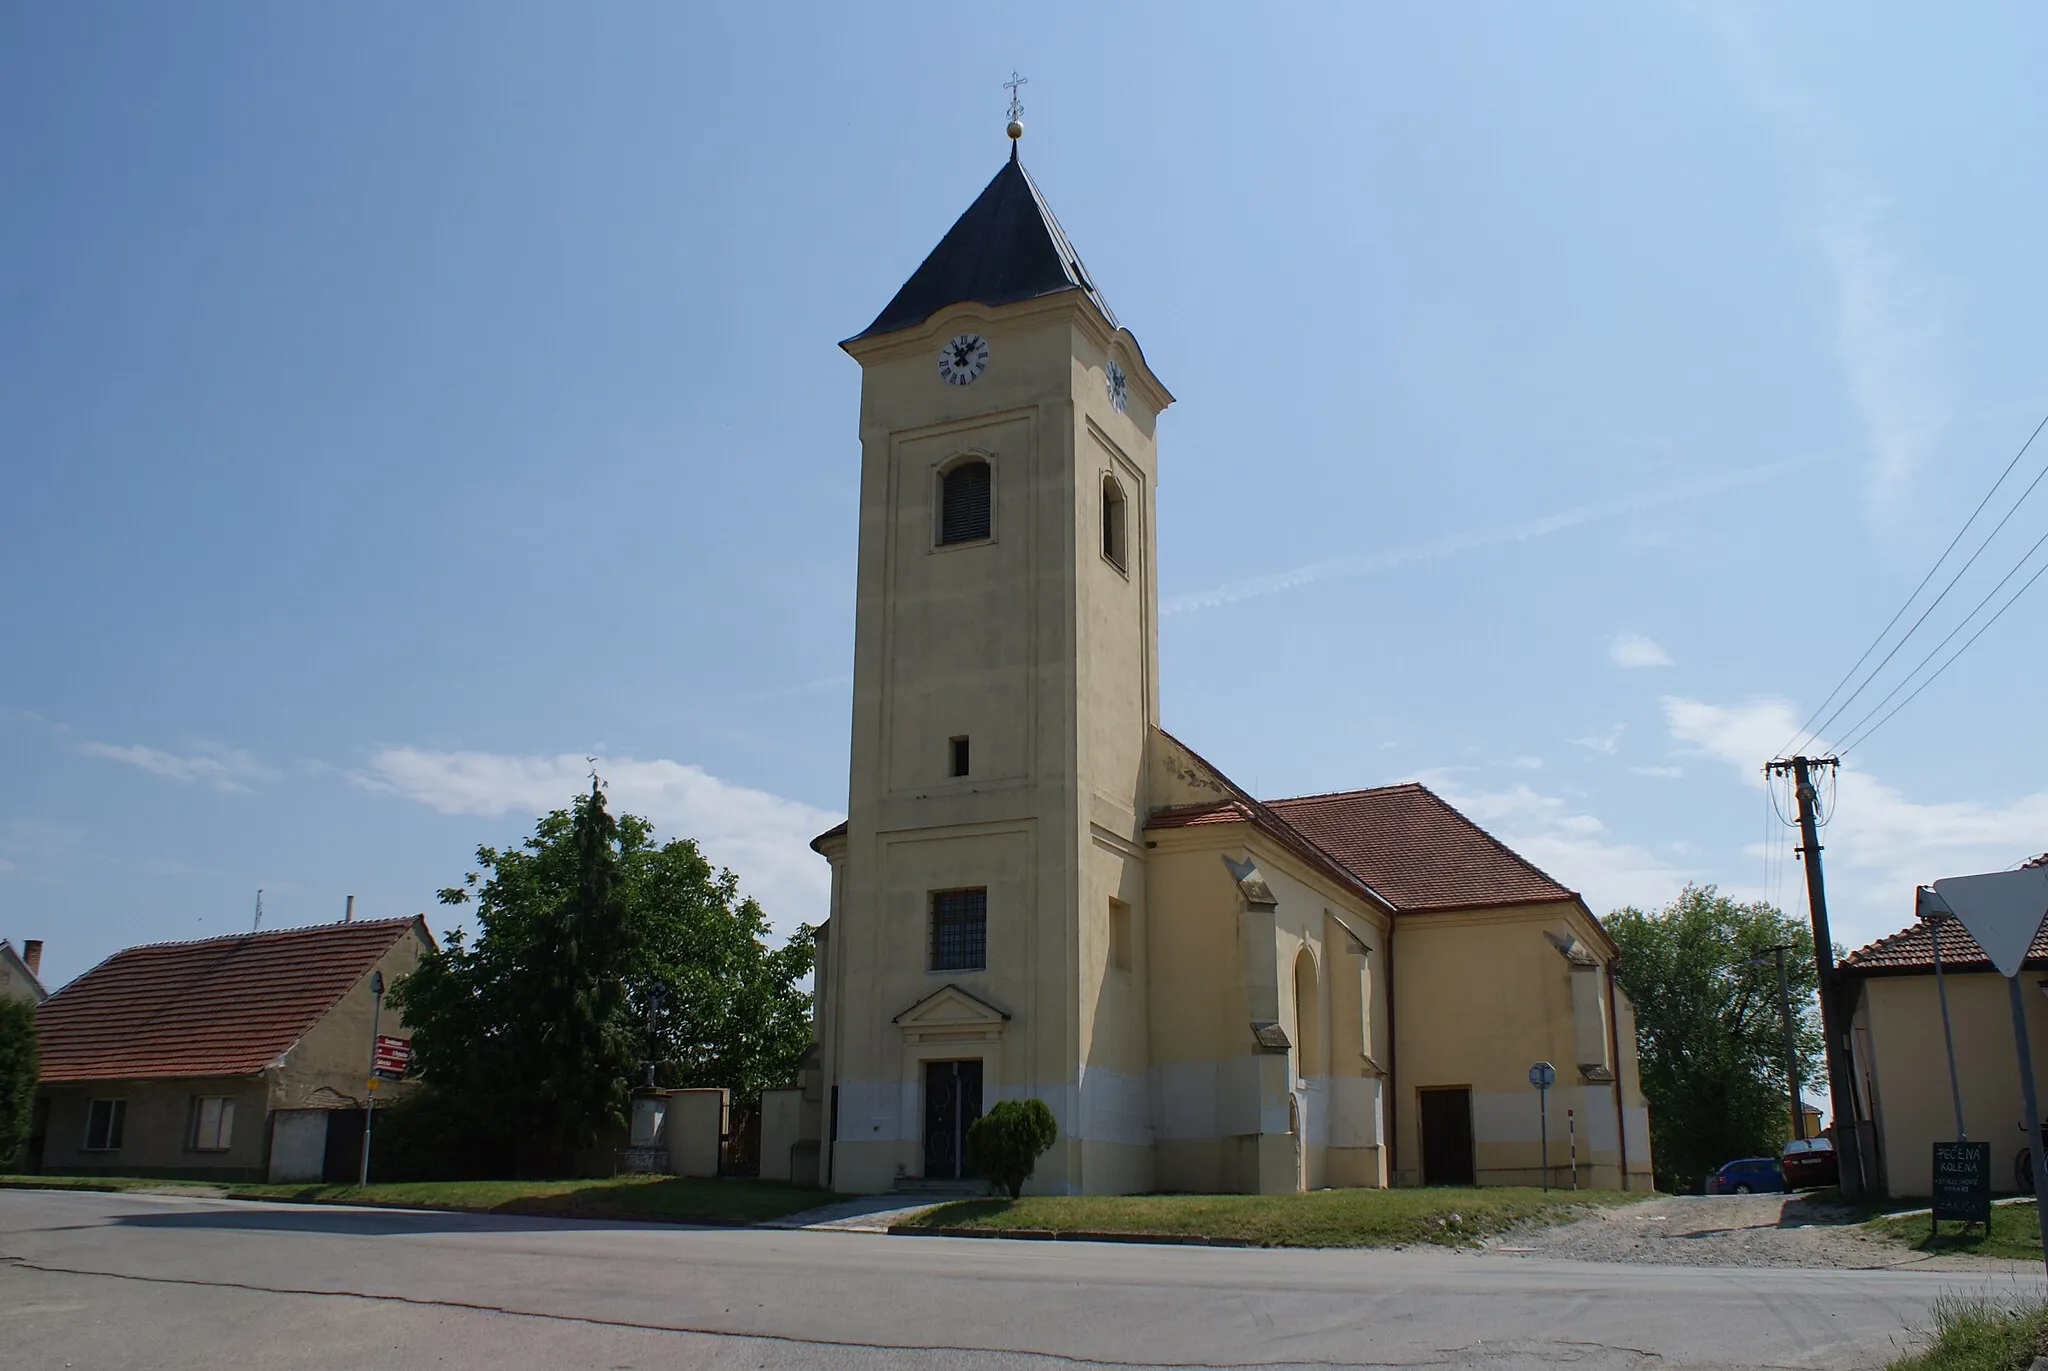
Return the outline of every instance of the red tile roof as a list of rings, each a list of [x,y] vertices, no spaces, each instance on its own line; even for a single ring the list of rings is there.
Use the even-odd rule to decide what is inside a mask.
[[[427,937],[422,918],[365,921],[253,933],[191,942],[144,945],[118,952],[43,1002],[36,1013],[44,1082],[254,1075],[277,1060],[372,969],[377,960],[416,926]]]
[[[1222,801],[1157,810],[1146,819],[1147,830],[1249,822],[1333,876],[1394,911],[1430,912],[1559,901],[1580,902],[1577,894],[1534,867],[1421,784],[1415,783],[1259,802],[1172,734],[1160,732],[1204,769],[1230,796]]]
[[[1442,910],[1574,900],[1577,894],[1539,870],[1421,784],[1409,783],[1369,789],[1268,801],[1271,810],[1404,911]]]
[[[1959,922],[1944,917],[1934,926],[1922,921],[1852,952],[1841,964],[1845,969],[1861,972],[1931,972],[1933,968],[1933,927],[1938,927],[1943,971],[1973,972],[1994,969],[1990,960]],[[2048,927],[2037,933],[2027,953],[2027,965],[2048,965]]]

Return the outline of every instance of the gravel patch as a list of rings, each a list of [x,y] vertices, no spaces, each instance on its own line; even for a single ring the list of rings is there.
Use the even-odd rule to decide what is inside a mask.
[[[1759,1194],[1718,1196],[1673,1196],[1596,1211],[1574,1222],[1553,1227],[1512,1230],[1483,1244],[1490,1251],[1554,1259],[1725,1267],[1882,1268],[1981,1270],[2017,1269],[2021,1263],[1957,1254],[1931,1256],[1906,1249],[1863,1230],[1854,1211],[1823,1205],[1799,1195]]]

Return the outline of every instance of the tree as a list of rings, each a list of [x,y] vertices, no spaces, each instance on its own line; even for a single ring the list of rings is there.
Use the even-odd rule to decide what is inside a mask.
[[[809,996],[799,986],[812,969],[812,930],[803,927],[783,948],[769,949],[767,918],[756,901],[740,898],[735,874],[714,869],[689,839],[657,844],[645,818],[609,815],[596,779],[589,794],[541,819],[520,848],[478,848],[478,871],[439,895],[444,904],[476,904],[475,941],[452,932],[394,991],[413,1033],[414,1063],[427,1091],[393,1114],[395,1128],[433,1134],[432,1146],[407,1146],[410,1158],[438,1155],[449,1173],[562,1172],[603,1133],[623,1125],[631,1087],[642,1076],[652,1037],[660,1084],[728,1086],[742,1112],[754,1106],[762,1089],[794,1082],[797,1060],[809,1043]]]
[[[34,1006],[27,1000],[0,996],[0,1170],[8,1167],[27,1140],[31,1128],[35,1094],[39,1078],[39,1057]]]
[[[1036,1159],[1051,1147],[1057,1136],[1057,1125],[1051,1110],[1041,1099],[1003,1100],[969,1126],[965,1140],[965,1158],[967,1169],[1008,1192],[1013,1200],[1020,1196],[1022,1186],[1034,1172]]]
[[[1622,950],[1616,977],[1635,1006],[1641,1083],[1650,1110],[1652,1146],[1659,1187],[1671,1191],[1691,1190],[1706,1173],[1734,1157],[1774,1154],[1790,1130],[1788,1081],[1773,946],[1786,945],[1785,961],[1802,1080],[1818,1081],[1823,1042],[1817,1021],[1817,976],[1810,928],[1765,902],[1738,904],[1710,886],[1687,886],[1674,902],[1653,914],[1628,907],[1610,914],[1603,922]]]

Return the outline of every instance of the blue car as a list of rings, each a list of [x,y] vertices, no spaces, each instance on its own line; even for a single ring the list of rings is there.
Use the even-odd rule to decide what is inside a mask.
[[[1784,1185],[1779,1160],[1772,1158],[1759,1157],[1732,1160],[1707,1177],[1704,1192],[1710,1195],[1782,1192]]]

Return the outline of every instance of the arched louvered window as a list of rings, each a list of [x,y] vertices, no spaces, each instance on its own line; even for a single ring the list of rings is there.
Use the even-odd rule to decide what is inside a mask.
[[[1123,487],[1113,475],[1105,475],[1102,482],[1102,555],[1120,570],[1127,570],[1127,503]]]
[[[991,468],[985,460],[973,459],[958,463],[941,476],[939,543],[945,545],[983,540],[991,537]]]

